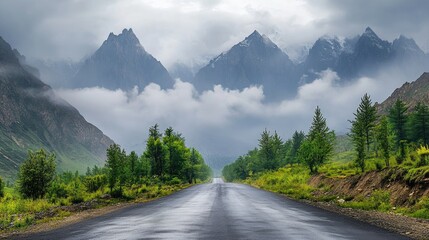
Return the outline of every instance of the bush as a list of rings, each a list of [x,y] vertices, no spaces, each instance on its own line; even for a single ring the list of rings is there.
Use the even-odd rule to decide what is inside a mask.
[[[376,161],[375,164],[377,170],[379,171],[383,169],[383,163],[379,161]]]
[[[58,179],[54,180],[48,190],[47,194],[49,199],[54,200],[58,198],[64,198],[68,197],[67,185],[57,178]]]
[[[100,189],[107,185],[107,179],[106,175],[102,174],[104,175],[87,176],[85,177],[83,182],[88,192],[95,192]]]
[[[169,181],[169,184],[172,185],[177,185],[182,183],[182,181],[177,177],[175,177]]]
[[[112,188],[111,195],[114,198],[122,198],[123,196],[123,192],[122,188],[119,188],[117,187],[113,189]]]
[[[39,149],[41,150],[35,152],[29,151],[28,157],[21,166],[19,172],[19,190],[24,197],[34,198],[33,199],[44,197],[54,177],[55,173],[55,155],[53,154],[47,155],[44,149]]]
[[[412,210],[414,211],[411,215],[411,216],[421,218],[429,219],[429,197],[423,197],[413,208]]]

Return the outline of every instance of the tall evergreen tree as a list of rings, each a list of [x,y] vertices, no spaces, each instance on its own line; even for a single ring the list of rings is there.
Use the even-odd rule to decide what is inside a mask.
[[[365,139],[367,153],[369,154],[370,150],[370,145],[372,142],[374,137],[374,133],[375,123],[377,119],[376,110],[375,106],[373,105],[369,95],[365,94],[361,99],[361,102],[355,114],[355,117],[360,119],[363,128]]]
[[[263,169],[267,170],[271,170],[276,168],[276,155],[272,139],[270,132],[265,129],[261,135],[261,137],[259,140],[259,158],[261,162]]]
[[[389,113],[389,119],[392,124],[396,137],[396,147],[398,148],[403,141],[407,140],[406,131],[406,124],[408,119],[408,115],[406,113],[408,109],[404,102],[399,99],[398,99],[390,110]]]
[[[391,140],[390,139],[390,134],[387,117],[383,116],[380,121],[376,129],[377,129],[377,133],[376,135],[378,144],[379,144],[382,156],[385,161],[386,167],[390,166],[389,162],[390,156],[390,144]]]
[[[107,154],[106,167],[108,171],[108,182],[111,193],[119,182],[120,191],[122,191],[122,186],[125,180],[125,176],[124,178],[125,173],[126,163],[126,155],[125,153],[118,144],[111,144],[107,150]]]
[[[128,165],[127,169],[128,179],[131,183],[135,183],[139,178],[139,167],[138,156],[135,151],[133,151],[128,155],[127,160],[128,158]]]
[[[333,131],[331,131],[327,125],[326,120],[323,116],[319,107],[317,106],[314,114],[313,121],[306,139],[302,145],[303,145],[300,150],[300,157],[309,168],[311,173],[317,173],[319,167],[327,161],[332,154],[334,149],[335,135]]]
[[[429,143],[429,107],[419,102],[416,106],[411,116],[411,133],[413,140],[414,141],[424,145],[428,145]]]
[[[166,147],[162,141],[162,135],[159,131],[157,123],[149,129],[149,137],[147,141],[146,147],[146,151],[144,152],[144,156],[150,160],[151,164],[151,171],[153,175],[161,177],[164,175],[166,166],[166,156],[168,151]]]
[[[300,131],[301,132],[295,131],[292,137],[292,146],[289,155],[290,160],[289,161],[290,164],[297,163],[297,154],[300,147],[305,138],[305,136],[304,132]]]

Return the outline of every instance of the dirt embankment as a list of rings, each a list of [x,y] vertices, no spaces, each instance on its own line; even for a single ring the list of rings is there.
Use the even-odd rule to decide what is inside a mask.
[[[429,239],[429,220],[414,218],[395,213],[394,209],[398,207],[411,207],[419,201],[423,197],[429,197],[429,177],[429,173],[411,176],[405,170],[397,168],[392,168],[379,171],[373,171],[360,175],[351,176],[342,178],[332,178],[321,175],[314,176],[310,179],[309,184],[316,189],[314,193],[318,197],[329,196],[337,196],[336,201],[326,202],[313,202],[309,201],[308,203],[328,210],[346,215],[401,234],[405,235],[414,239]],[[347,208],[342,208],[337,204],[341,201],[370,197],[374,190],[388,191],[390,194],[390,202],[392,206],[392,211],[387,212],[369,211]]]
[[[360,175],[351,176],[343,178],[332,178],[321,175],[313,176],[308,183],[313,187],[317,188],[316,194],[325,195],[336,195],[345,199],[352,199],[358,197],[366,197],[371,195],[374,190],[381,190],[390,192],[390,199],[392,206],[410,206],[415,204],[421,197],[425,196],[429,197],[429,176],[424,175],[418,178],[413,179],[406,176],[407,172],[398,168],[392,168],[379,171],[373,171]]]

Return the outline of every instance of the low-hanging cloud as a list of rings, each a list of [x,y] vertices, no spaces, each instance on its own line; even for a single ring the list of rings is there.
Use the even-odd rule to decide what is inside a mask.
[[[118,143],[130,150],[143,151],[149,127],[157,123],[164,129],[169,126],[182,133],[190,146],[194,146],[202,151],[206,155],[237,156],[256,146],[260,133],[266,128],[272,131],[276,130],[285,139],[289,138],[295,130],[302,130],[307,131],[310,126],[315,107],[320,106],[327,120],[330,127],[340,133],[346,133],[349,127],[348,119],[352,118],[355,110],[363,94],[368,93],[377,97],[372,101],[382,101],[392,89],[400,83],[387,76],[388,80],[369,78],[361,78],[352,82],[342,82],[334,71],[328,70],[321,73],[319,78],[312,82],[301,86],[295,98],[273,103],[268,103],[264,101],[263,87],[251,86],[240,91],[227,89],[219,85],[214,86],[212,90],[198,93],[192,84],[178,80],[172,89],[164,90],[154,83],[149,85],[141,91],[136,88],[128,92],[121,90],[110,90],[102,88],[66,89],[57,90],[57,94],[75,106],[89,122],[93,123]]]

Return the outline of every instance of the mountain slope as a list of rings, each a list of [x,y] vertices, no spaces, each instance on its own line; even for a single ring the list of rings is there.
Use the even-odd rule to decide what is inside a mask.
[[[266,36],[255,31],[241,42],[235,45],[228,51],[211,60],[208,64],[198,71],[194,79],[195,84],[199,90],[206,90],[212,88],[213,85],[220,84],[224,87],[232,89],[242,89],[254,85],[263,85],[266,92],[273,96],[280,94],[285,95],[289,95],[295,91],[297,86],[297,82],[291,81],[293,67],[293,63],[285,53]]]
[[[9,45],[0,36],[0,92],[1,96],[0,121],[0,175],[9,178],[14,178],[20,164],[26,158],[28,149],[37,149],[42,147],[50,151],[54,151],[57,156],[59,170],[84,170],[87,166],[104,163],[106,148],[114,142],[82,117],[77,110],[61,98],[57,97],[50,87],[25,70]]]
[[[73,87],[92,87],[97,86],[112,89],[118,89],[129,90],[136,86],[142,89],[151,82],[158,83],[163,89],[173,87],[173,81],[166,69],[160,62],[151,55],[147,53],[131,29],[124,29],[121,34],[117,35],[110,33],[107,40],[105,40],[100,48],[89,58],[84,62],[79,70],[72,80]]]
[[[429,105],[429,73],[425,71],[418,79],[413,82],[409,83],[409,82],[404,83],[401,87],[396,89],[386,100],[381,103],[376,105],[378,112],[382,114],[388,114],[389,110],[394,104],[398,99],[405,102],[411,111],[416,106],[419,101],[424,104]]]

